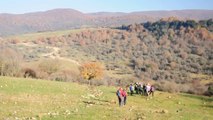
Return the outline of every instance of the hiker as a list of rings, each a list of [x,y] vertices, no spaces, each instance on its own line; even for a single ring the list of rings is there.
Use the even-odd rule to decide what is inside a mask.
[[[131,83],[129,88],[130,92],[131,97],[132,96],[134,92],[134,87]]]
[[[146,93],[146,86],[147,85],[143,84],[143,94],[145,97]]]
[[[154,93],[155,89],[153,85],[151,85],[150,94],[152,94],[153,97],[154,95]]]
[[[138,86],[138,93],[142,95],[143,93],[142,83],[139,83]]]
[[[149,83],[146,85],[146,95],[148,96],[150,92],[151,87]]]
[[[138,83],[135,83],[134,89],[135,87],[136,94],[138,94]]]
[[[123,101],[123,105],[126,105],[127,95],[127,93],[125,89],[123,89],[122,93]]]
[[[122,106],[123,104],[123,94],[122,96],[123,92],[123,89],[121,87],[117,90],[116,94],[118,98],[119,106]]]

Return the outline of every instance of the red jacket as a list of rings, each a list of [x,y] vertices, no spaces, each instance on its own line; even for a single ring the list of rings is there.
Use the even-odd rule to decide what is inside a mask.
[[[121,93],[122,97],[126,97],[127,96],[127,92],[122,90]]]

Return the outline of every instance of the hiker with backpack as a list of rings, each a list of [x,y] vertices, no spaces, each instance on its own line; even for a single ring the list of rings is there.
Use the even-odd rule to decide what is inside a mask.
[[[155,89],[153,85],[151,85],[150,94],[152,94],[153,97],[154,95],[154,93]]]
[[[123,105],[126,105],[127,97],[127,92],[124,88],[122,92],[123,101]]]
[[[116,94],[118,98],[118,101],[120,108],[123,104],[124,99],[123,94],[123,89],[121,87],[117,90]]]

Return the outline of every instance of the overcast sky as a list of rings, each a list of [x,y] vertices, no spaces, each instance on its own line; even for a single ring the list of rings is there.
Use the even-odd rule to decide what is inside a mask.
[[[44,11],[59,8],[71,8],[85,13],[98,12],[125,12],[142,11],[163,10],[172,10],[193,9],[204,9],[213,10],[213,0],[0,0],[0,13],[13,13],[17,14],[24,13],[40,11]]]

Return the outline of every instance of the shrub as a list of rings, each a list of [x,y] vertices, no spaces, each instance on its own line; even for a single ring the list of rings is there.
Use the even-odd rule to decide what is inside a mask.
[[[156,89],[162,91],[173,93],[180,92],[180,89],[179,84],[174,83],[176,82],[171,82],[163,80],[162,81],[155,83]]]
[[[37,77],[37,78],[42,79],[48,79],[49,74],[46,72],[39,70],[36,71],[37,75],[36,73]]]
[[[90,81],[92,79],[101,79],[103,76],[103,68],[101,64],[97,62],[89,62],[84,64],[79,68],[80,70],[80,74],[82,77],[83,78]]]
[[[114,81],[116,81],[115,85],[118,86],[123,86],[124,87],[130,84],[131,83],[132,83],[138,82],[138,79],[132,78],[125,78],[121,79],[117,79]]]
[[[190,90],[191,86],[187,83],[183,84],[180,84],[180,92],[186,93]]]
[[[192,47],[191,53],[194,54],[201,56],[204,54],[205,50],[204,48],[198,47],[194,47],[193,49]]]
[[[209,96],[213,96],[213,83],[211,83],[205,86],[208,87],[206,92],[204,94]]]
[[[98,80],[91,80],[91,85],[99,86],[103,85],[107,85],[107,80],[105,79],[102,79]]]
[[[24,74],[23,77],[27,78],[28,77],[36,78],[36,73],[33,69],[27,68],[23,70]]]
[[[181,51],[180,53],[180,57],[183,59],[186,59],[188,56],[189,55],[185,52]]]
[[[195,79],[197,80],[192,80],[190,85],[189,83],[190,88],[188,92],[188,93],[192,94],[196,94],[200,95],[204,94],[207,89],[205,86],[206,85],[201,84],[200,81],[200,80]]]
[[[50,75],[49,78],[51,80],[59,81],[68,82],[76,82],[77,80],[77,78],[78,74],[70,70],[64,70],[57,72]]]
[[[1,75],[10,76],[17,76],[18,73],[20,73],[21,67],[20,67],[22,60],[22,55],[19,53],[18,53],[14,50],[10,48],[0,48],[0,73]]]
[[[58,71],[61,65],[59,61],[57,60],[44,60],[40,62],[39,66],[38,66],[40,70],[49,74],[49,75]]]
[[[176,62],[172,62],[171,61],[170,66],[173,71],[175,69],[177,65]]]

